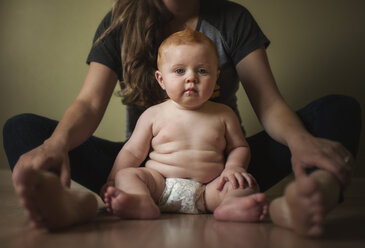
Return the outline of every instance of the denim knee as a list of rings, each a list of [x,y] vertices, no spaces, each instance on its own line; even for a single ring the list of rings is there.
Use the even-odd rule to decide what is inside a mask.
[[[10,118],[6,121],[3,127],[3,133],[4,141],[8,136],[12,136],[15,130],[19,129],[22,125],[23,127],[23,123],[27,122],[27,120],[31,118],[32,114],[19,114],[21,115],[17,115]]]
[[[358,149],[362,123],[361,107],[358,101],[354,98],[350,96],[340,95],[330,95],[323,98],[328,102],[326,109],[327,111],[332,113],[336,117],[334,125],[338,126],[342,126],[342,130],[347,134],[343,138],[345,145],[347,142],[347,148],[356,156]]]
[[[44,118],[37,115],[29,113],[24,113],[12,117],[7,120],[3,127],[3,131],[4,145],[5,147],[5,141],[9,139],[18,138],[19,138],[26,129],[31,130],[38,126],[39,126],[39,119]]]
[[[15,116],[7,120],[3,127],[3,141],[4,149],[8,158],[9,164],[11,169],[12,169],[20,156],[43,143],[52,133],[58,122],[37,115],[28,113],[24,113]]]
[[[356,117],[361,120],[361,108],[359,103],[354,97],[343,95],[336,95],[332,94],[334,95],[328,95],[322,98],[321,100],[325,102],[330,103],[332,107],[339,111],[342,111],[347,113],[351,113]]]

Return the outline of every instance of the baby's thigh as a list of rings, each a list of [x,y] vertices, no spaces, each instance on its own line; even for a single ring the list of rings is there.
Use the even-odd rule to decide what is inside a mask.
[[[153,198],[155,202],[158,202],[165,188],[165,178],[157,171],[153,169],[143,167],[145,168],[140,168],[141,170],[145,172],[146,178],[146,184],[148,187]]]
[[[143,191],[148,190],[154,200],[158,200],[162,193],[165,187],[165,179],[160,173],[153,169],[142,167],[137,168],[126,168],[119,171],[116,176],[116,185],[118,188],[125,189],[129,187],[146,187]]]

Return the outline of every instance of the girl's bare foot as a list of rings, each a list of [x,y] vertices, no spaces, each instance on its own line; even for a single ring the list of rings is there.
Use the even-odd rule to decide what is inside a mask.
[[[307,236],[318,236],[322,234],[323,230],[323,225],[325,212],[322,193],[318,184],[312,177],[308,177],[298,179],[287,187],[285,191],[284,196],[276,199],[270,204],[270,214],[272,220],[276,225],[294,230],[296,233]]]
[[[262,221],[267,213],[268,209],[268,203],[264,194],[260,193],[254,194],[242,197],[231,197],[225,200],[215,209],[214,213],[214,217],[218,220],[226,221],[230,221],[251,222]]]
[[[108,211],[113,214],[121,218],[134,219],[157,219],[160,215],[160,210],[151,197],[145,195],[141,195],[129,194],[119,189],[109,186],[106,192],[104,200]]]
[[[81,192],[69,189],[62,186],[58,177],[54,173],[26,168],[18,169],[13,176],[13,182],[15,189],[21,200],[21,204],[27,211],[29,220],[33,226],[41,228],[43,227],[51,230],[55,230],[88,221],[94,218],[98,209],[97,199],[91,193],[85,192]]]

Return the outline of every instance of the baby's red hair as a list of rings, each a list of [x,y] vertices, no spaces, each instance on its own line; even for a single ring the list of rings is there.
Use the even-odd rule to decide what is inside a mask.
[[[185,45],[194,44],[205,44],[209,47],[210,47],[215,56],[217,60],[217,67],[218,65],[218,53],[215,45],[212,41],[212,40],[202,33],[195,31],[190,28],[185,28],[184,30],[174,33],[165,39],[161,44],[158,50],[157,63],[158,68],[160,68],[160,65],[163,53],[168,47],[173,46]]]

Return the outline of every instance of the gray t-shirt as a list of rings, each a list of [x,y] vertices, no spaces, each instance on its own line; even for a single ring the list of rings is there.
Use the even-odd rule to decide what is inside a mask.
[[[218,51],[220,74],[217,85],[212,97],[212,101],[219,102],[230,106],[241,121],[237,106],[236,92],[239,86],[239,79],[236,70],[236,65],[247,55],[258,48],[263,46],[267,47],[270,42],[263,33],[248,10],[239,4],[227,1],[216,1],[216,5],[209,4],[209,1],[201,1],[199,18],[196,30],[205,34],[215,43]],[[92,48],[87,59],[87,63],[96,62],[106,65],[117,73],[120,81],[123,79],[122,71],[120,30],[115,30],[100,43]],[[139,117],[146,108],[139,106],[132,105],[126,106],[127,114],[127,129],[126,137],[129,138]],[[104,18],[98,28],[94,37],[94,41],[98,38],[111,23],[111,11]]]

